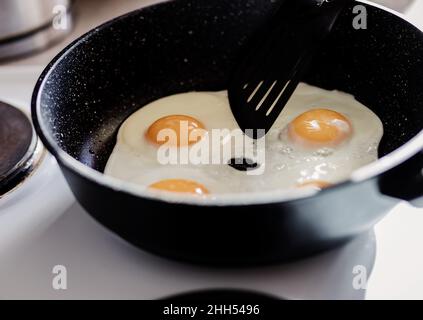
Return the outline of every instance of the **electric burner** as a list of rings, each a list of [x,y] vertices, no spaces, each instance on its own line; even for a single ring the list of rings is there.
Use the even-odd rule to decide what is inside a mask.
[[[280,298],[273,297],[267,294],[251,291],[235,289],[222,289],[218,290],[217,289],[213,290],[209,290],[195,291],[177,295],[172,296],[165,299],[179,302],[186,301],[199,301],[197,302],[205,301],[209,302],[216,301],[253,301],[257,302],[261,301],[278,300],[283,300]]]
[[[35,133],[32,125],[28,117],[25,113],[11,105],[0,101],[0,198],[5,194],[10,192],[19,186],[26,178],[30,176],[39,163],[42,158],[44,153],[44,149]]]

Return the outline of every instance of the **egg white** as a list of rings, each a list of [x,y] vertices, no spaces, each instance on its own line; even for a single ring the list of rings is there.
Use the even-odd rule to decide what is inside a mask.
[[[266,156],[264,173],[256,176],[237,171],[224,163],[220,165],[161,165],[157,159],[157,146],[146,140],[145,133],[150,125],[160,118],[175,114],[191,116],[204,124],[207,130],[218,129],[227,129],[231,130],[239,128],[231,112],[226,91],[218,92],[193,92],[174,95],[157,100],[143,107],[128,118],[122,125],[119,131],[116,145],[110,157],[105,170],[105,174],[136,184],[145,189],[153,183],[168,179],[178,179],[193,180],[204,185],[214,195],[231,193],[240,193],[293,188],[302,183],[317,180],[323,180],[333,184],[346,180],[354,170],[378,159],[377,149],[383,134],[383,125],[377,116],[369,109],[360,103],[351,95],[337,91],[329,91],[302,83],[298,87],[266,138]],[[286,133],[288,124],[299,115],[311,109],[317,108],[331,109],[342,114],[350,120],[353,128],[353,135],[347,142],[335,148],[304,148],[291,142]]]
[[[163,117],[170,115],[186,115],[194,118],[204,124],[206,130],[223,129],[233,130],[238,128],[230,110],[225,92],[189,92],[191,93],[178,94],[160,99],[145,106],[130,116],[122,125],[118,133],[117,143],[109,159],[104,174],[114,177],[145,187],[162,180],[171,179],[179,179],[192,180],[204,184],[210,192],[215,193],[230,192],[230,189],[220,183],[225,180],[222,176],[219,182],[220,171],[225,171],[226,166],[206,165],[174,165],[164,166],[158,162],[158,146],[145,139],[145,134],[151,124]],[[191,147],[181,147],[180,149],[190,149]]]
[[[316,180],[323,180],[333,184],[346,180],[353,171],[378,159],[378,147],[383,135],[383,125],[379,118],[368,108],[356,100],[352,95],[337,91],[329,91],[301,83],[266,137],[268,150],[266,162],[270,168],[268,168],[276,178],[284,179],[283,186],[287,187]],[[348,141],[336,147],[305,148],[290,141],[287,135],[287,128],[290,122],[303,113],[309,110],[322,108],[336,111],[349,119],[353,130],[352,135]]]

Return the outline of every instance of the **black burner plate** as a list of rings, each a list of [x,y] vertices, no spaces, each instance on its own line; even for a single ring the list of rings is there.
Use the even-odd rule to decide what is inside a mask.
[[[2,102],[0,102],[0,183],[11,174],[15,167],[24,159],[28,152],[33,139],[33,131],[31,123],[28,117],[23,112],[12,106]]]

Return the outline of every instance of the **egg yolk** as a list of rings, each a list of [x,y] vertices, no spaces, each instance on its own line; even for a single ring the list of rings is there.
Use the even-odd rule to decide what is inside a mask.
[[[191,145],[198,142],[204,136],[205,128],[201,122],[192,117],[184,115],[171,115],[159,119],[152,124],[148,129],[146,133],[146,138],[151,142],[158,145],[161,145],[169,142],[170,145],[181,147]],[[166,132],[163,133],[168,137],[165,139],[160,139],[159,134],[163,130],[170,130],[174,133],[168,136]],[[174,136],[174,139],[170,138]]]
[[[150,188],[164,191],[180,193],[190,193],[198,195],[204,195],[209,194],[209,191],[202,185],[194,181],[178,179],[170,179],[168,180],[163,180],[153,184],[149,186]]]
[[[302,114],[291,122],[288,129],[290,139],[297,143],[303,144],[309,146],[336,146],[347,140],[352,135],[352,126],[350,122],[346,117],[339,113],[328,109],[313,109]]]
[[[322,190],[328,188],[332,186],[333,185],[325,181],[319,180],[314,180],[316,181],[311,181],[302,183],[297,186],[300,188],[307,187],[311,187],[318,190]]]

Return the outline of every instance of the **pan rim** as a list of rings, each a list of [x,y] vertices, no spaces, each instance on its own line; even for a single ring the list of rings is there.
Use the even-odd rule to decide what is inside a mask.
[[[31,105],[33,122],[40,139],[61,165],[76,174],[103,187],[147,200],[164,202],[172,204],[178,204],[204,206],[246,206],[298,201],[311,199],[315,196],[332,192],[344,187],[368,181],[394,168],[410,159],[423,150],[423,130],[408,142],[396,150],[374,162],[354,171],[347,180],[331,188],[319,192],[311,189],[283,189],[275,191],[254,192],[255,197],[251,197],[252,192],[199,197],[188,195],[188,196],[163,192],[153,192],[137,185],[108,176],[78,161],[62,149],[53,138],[46,127],[41,117],[41,93],[50,74],[66,55],[70,51],[84,41],[86,37],[118,21],[148,8],[158,6],[170,1],[166,0],[139,9],[113,19],[89,31],[62,50],[44,69],[37,82],[33,92]],[[402,14],[378,4],[372,3],[366,0],[356,0],[358,2],[381,9],[407,22],[422,32],[423,30],[417,26]]]

